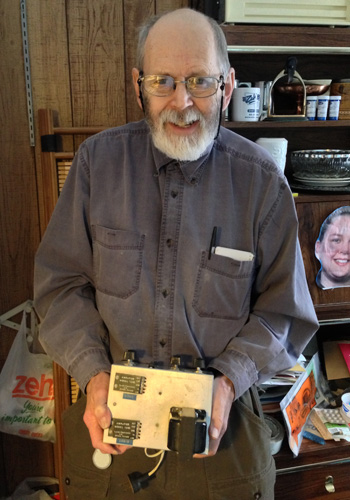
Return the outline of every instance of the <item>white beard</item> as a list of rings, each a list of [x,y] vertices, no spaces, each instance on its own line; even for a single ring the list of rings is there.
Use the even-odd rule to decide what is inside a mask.
[[[158,149],[164,153],[170,158],[182,161],[193,161],[198,159],[205,151],[211,142],[215,137],[218,125],[218,119],[216,106],[212,108],[206,117],[201,113],[193,108],[180,112],[173,110],[163,110],[156,119],[151,115],[147,98],[146,99],[145,105],[146,113],[146,119],[150,127],[154,144]],[[179,136],[175,134],[168,134],[165,130],[165,123],[170,122],[179,125],[189,124],[199,119],[199,131],[191,136]]]

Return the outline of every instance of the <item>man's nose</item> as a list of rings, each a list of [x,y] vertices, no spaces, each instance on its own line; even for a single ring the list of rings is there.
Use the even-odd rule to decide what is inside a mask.
[[[180,109],[181,110],[193,105],[193,99],[189,92],[187,91],[186,84],[182,82],[177,82],[176,87],[173,94],[172,95],[171,103],[176,109]]]

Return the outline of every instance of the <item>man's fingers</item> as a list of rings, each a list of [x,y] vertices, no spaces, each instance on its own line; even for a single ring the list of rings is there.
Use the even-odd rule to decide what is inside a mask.
[[[83,420],[89,431],[92,446],[100,450],[104,453],[109,453],[116,454],[117,452],[114,446],[104,443],[103,442],[103,429],[108,428],[111,421],[111,417],[110,412],[107,406],[107,402],[109,379],[109,375],[106,373],[101,373],[91,379],[87,387],[87,402]]]
[[[114,445],[103,442],[103,430],[109,428],[111,421],[111,414],[107,404],[109,381],[109,374],[102,372],[91,379],[87,387],[87,402],[83,420],[88,429],[92,445],[95,448],[106,454],[122,454],[130,448],[129,446],[121,445]]]
[[[234,397],[234,388],[232,383],[226,376],[219,376],[215,378],[211,420],[209,431],[209,451],[208,456],[212,456],[215,455],[219,447],[221,439],[227,428],[229,415]]]
[[[95,416],[99,424],[102,429],[105,429],[109,427],[111,423],[111,416],[110,411],[106,403],[102,405],[100,405],[95,408]]]

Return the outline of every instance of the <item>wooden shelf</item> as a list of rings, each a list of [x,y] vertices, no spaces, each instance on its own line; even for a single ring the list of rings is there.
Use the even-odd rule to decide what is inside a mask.
[[[349,201],[349,194],[345,194],[341,193],[340,194],[334,193],[336,194],[330,194],[329,192],[325,193],[319,192],[315,192],[315,194],[311,193],[299,193],[295,196],[294,200],[296,204],[301,203],[309,203],[332,202],[344,202],[345,206]]]
[[[308,128],[313,128],[317,129],[322,128],[350,128],[350,120],[331,120],[319,121],[315,120],[313,121],[307,120],[285,121],[277,121],[279,120],[272,121],[262,120],[264,121],[252,122],[240,122],[226,121],[222,124],[227,128],[235,130],[242,129],[269,129]]]
[[[222,25],[225,34],[230,60],[236,72],[236,79],[244,81],[272,81],[283,68],[288,55],[297,56],[297,69],[304,80],[313,79],[339,79],[348,77],[347,67],[350,61],[350,27],[296,26],[246,25]]]
[[[53,127],[53,133],[59,135],[79,135],[77,134],[86,135],[91,135],[96,134],[106,129],[107,128],[102,126],[98,127],[87,127],[81,126],[83,127]]]
[[[287,438],[285,437],[281,450],[275,457],[277,472],[277,474],[283,474],[288,470],[292,472],[293,468],[296,472],[300,468],[309,466],[318,462],[320,464],[339,461],[346,461],[350,462],[350,443],[344,440],[337,442],[333,440],[327,440],[324,445],[322,445],[304,438],[302,442],[299,455],[293,459],[293,464],[291,467],[291,459],[293,456],[288,444]]]
[[[330,48],[350,48],[350,27],[336,27],[336,28],[316,26],[295,26],[247,25],[224,24],[223,28],[228,46],[274,46],[278,51],[278,47],[308,47],[311,54],[314,47],[323,47],[326,51]]]

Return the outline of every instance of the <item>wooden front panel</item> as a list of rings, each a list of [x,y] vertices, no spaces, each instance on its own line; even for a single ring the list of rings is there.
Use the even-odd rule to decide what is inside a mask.
[[[298,456],[294,457],[288,445],[286,437],[285,438],[281,450],[275,457],[277,476],[275,492],[275,500],[321,500],[329,498],[333,500],[350,500],[350,478],[349,474],[350,462],[350,444],[344,440],[337,442],[329,440],[323,446],[304,438]],[[326,478],[330,475],[333,477],[333,481],[335,489],[335,493],[328,493],[325,487]]]
[[[41,230],[43,232],[47,222],[47,214],[45,208],[47,197],[52,195],[46,192],[45,175],[42,171],[40,154],[41,150],[37,116],[37,110],[43,107],[52,109],[59,113],[61,119],[68,126],[72,126],[71,101],[68,59],[68,45],[65,0],[56,0],[54,7],[51,1],[45,2],[27,2],[28,35],[33,98],[36,146],[35,151],[36,167]],[[68,150],[72,148],[72,140],[67,138],[63,143]]]
[[[20,2],[7,1],[1,3],[0,30],[1,57],[0,72],[1,89],[0,112],[1,147],[0,168],[0,314],[4,314],[32,297],[33,265],[35,252],[40,240],[38,205],[36,191],[36,179],[34,154],[29,141],[29,135],[20,18]],[[44,443],[0,433],[0,498],[7,496],[25,477],[38,475],[49,476],[54,475],[53,448],[51,443]],[[2,326],[0,330],[0,371],[16,335],[16,331]]]
[[[345,287],[323,290],[317,286],[315,281],[320,265],[315,255],[315,243],[318,237],[321,225],[328,215],[341,206],[350,205],[350,195],[334,196],[330,195],[320,196],[303,196],[301,195],[296,198],[296,206],[299,222],[299,236],[308,283],[310,291],[319,319],[326,319],[344,317],[350,317],[350,287]]]
[[[304,470],[286,474],[278,475],[275,490],[275,500],[344,500],[350,500],[350,478],[349,471],[350,463],[344,464],[324,465],[320,467],[316,467],[309,470]],[[327,480],[332,482],[334,488],[334,492],[327,492],[326,485]]]
[[[124,0],[124,5],[125,29],[124,33],[125,39],[125,79],[126,105],[127,121],[137,121],[143,118],[143,113],[138,106],[132,80],[132,69],[136,67],[137,37],[137,27],[150,16],[155,15],[155,5],[153,0]]]
[[[73,126],[94,125],[114,126],[124,124],[126,120],[125,105],[125,72],[123,16],[123,2],[106,0],[71,0],[67,4],[70,80],[72,97]]]

